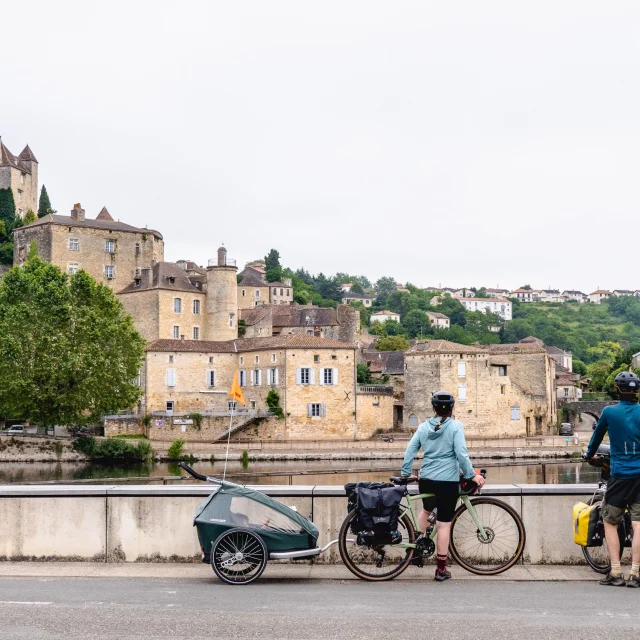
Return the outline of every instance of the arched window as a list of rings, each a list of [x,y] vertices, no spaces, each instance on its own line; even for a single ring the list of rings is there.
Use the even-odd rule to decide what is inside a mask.
[[[417,427],[419,424],[418,418],[415,414],[411,414],[409,417],[409,426],[412,427]]]

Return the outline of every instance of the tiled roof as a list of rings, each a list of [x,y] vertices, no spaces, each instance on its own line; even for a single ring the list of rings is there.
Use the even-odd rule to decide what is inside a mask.
[[[597,290],[593,292],[589,295],[600,294],[611,294],[611,291],[605,290]]]
[[[615,292],[613,293],[620,293],[625,294],[632,295],[636,292],[633,290],[629,290],[617,289],[613,291]]]
[[[505,298],[496,297],[490,298],[465,297],[459,297],[458,300],[466,301],[485,302],[489,303],[500,302],[511,302]]]
[[[523,344],[528,343],[535,343],[539,345],[540,346],[544,346],[544,342],[541,340],[533,336],[529,336],[520,340],[519,343]]]
[[[10,166],[26,173],[31,173],[30,165],[28,163],[31,161],[37,162],[30,149],[27,145],[20,155],[21,156],[15,156],[4,144],[0,138],[0,166]]]
[[[406,355],[419,355],[423,353],[466,353],[470,354],[479,353],[485,353],[486,351],[484,347],[472,345],[463,345],[445,340],[429,340],[427,341],[419,341],[406,352]]]
[[[158,289],[199,293],[203,293],[202,289],[198,288],[183,269],[180,268],[177,264],[169,262],[158,262],[152,268],[152,278],[150,283],[145,282],[145,277],[140,278],[140,284],[138,287],[134,281],[118,293],[121,294],[133,293],[147,290]]]
[[[518,343],[514,344],[496,344],[488,345],[484,348],[491,354],[506,354],[513,353],[511,354],[524,353],[545,353],[545,348],[535,343]]]
[[[549,355],[565,355],[567,352],[557,347],[553,346],[546,346],[545,344],[545,349]]]
[[[290,336],[240,339],[227,341],[172,340],[168,339],[162,339],[154,341],[146,346],[146,351],[213,353],[238,353],[261,350],[284,349],[311,349],[315,350],[326,349],[333,349],[355,350],[356,345],[300,334]]]
[[[583,292],[575,290],[565,290],[567,291],[563,291],[563,295],[574,295],[587,296]]]
[[[253,326],[257,324],[270,314],[272,307],[269,305],[260,305],[250,309],[240,309],[240,318],[244,321],[246,326]]]
[[[439,319],[443,319],[450,320],[449,316],[446,315],[439,312],[426,311],[426,315],[430,318]]]
[[[178,260],[176,263],[179,267],[184,269],[186,272],[191,271],[197,273],[201,275],[206,275],[206,270],[202,268],[194,262],[189,260]],[[184,267],[180,265],[183,263]]]
[[[345,299],[374,299],[377,297],[374,295],[366,294],[362,294],[350,292],[343,292],[343,294],[342,298]]]
[[[27,144],[19,156],[20,159],[25,161],[38,162],[28,144]]]
[[[509,293],[509,290],[507,289],[493,288],[487,288],[485,289],[487,292],[502,293]]]
[[[388,351],[384,352],[372,351],[365,351],[362,355],[364,360],[369,367],[371,372],[383,375],[400,375],[404,374],[404,352],[400,351]]]
[[[21,228],[25,229],[48,224],[53,224],[62,226],[98,229],[131,232],[142,234],[151,234],[161,239],[163,238],[161,233],[153,229],[139,228],[117,221],[102,219],[94,219],[77,220],[69,216],[54,214],[49,214],[34,222]]]
[[[391,311],[385,310],[378,312],[372,314],[372,318],[374,316],[399,316],[400,314]]]
[[[268,287],[269,285],[257,275],[257,273],[245,270],[239,275],[243,276],[241,281],[238,286],[242,287],[249,286]]]
[[[272,287],[290,288],[293,286],[290,284],[275,281],[277,282],[269,282],[268,281],[267,286]]]
[[[273,307],[273,327],[304,327],[335,326],[339,325],[336,308],[328,307],[305,307],[277,305]]]
[[[96,220],[100,220],[113,221],[112,217],[109,213],[106,207],[103,207],[102,209],[96,218]]]

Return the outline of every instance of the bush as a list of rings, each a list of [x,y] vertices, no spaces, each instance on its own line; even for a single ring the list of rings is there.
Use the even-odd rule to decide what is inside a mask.
[[[243,468],[244,468],[248,467],[249,461],[249,455],[247,450],[243,450],[241,458],[241,460]]]
[[[193,423],[196,430],[200,431],[201,429],[204,416],[202,414],[198,413],[192,413],[188,415],[187,414],[187,418],[193,420]]]
[[[153,448],[149,442],[145,440],[140,440],[134,444],[125,439],[119,438],[109,439],[98,441],[93,437],[82,436],[74,440],[72,445],[74,450],[83,453],[88,456],[94,461],[99,462],[145,462],[152,458],[154,454]]]
[[[96,439],[91,436],[82,436],[77,438],[73,441],[72,446],[73,450],[78,452],[83,453],[88,456],[92,457],[94,452],[96,448]]]
[[[268,393],[266,398],[266,402],[269,409],[278,419],[284,419],[284,414],[282,409],[280,406],[280,397],[278,393],[272,388]]]
[[[358,384],[371,384],[371,372],[369,368],[366,364],[357,364],[357,380]]]
[[[182,451],[185,443],[185,439],[177,439],[172,442],[169,448],[168,453],[168,457],[173,460],[181,460],[182,456]]]

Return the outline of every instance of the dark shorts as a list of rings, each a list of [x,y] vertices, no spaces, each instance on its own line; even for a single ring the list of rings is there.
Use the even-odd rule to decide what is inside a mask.
[[[607,490],[603,501],[602,512],[603,519],[607,522],[615,525],[619,524],[626,508],[629,509],[631,520],[636,522],[640,521],[640,476],[635,478],[621,479],[611,477],[608,483]]]
[[[423,508],[427,511],[432,511],[437,507],[437,521],[442,522],[452,522],[459,496],[459,482],[454,482],[419,479],[419,492],[422,494],[427,493],[436,494],[432,497],[423,499]]]

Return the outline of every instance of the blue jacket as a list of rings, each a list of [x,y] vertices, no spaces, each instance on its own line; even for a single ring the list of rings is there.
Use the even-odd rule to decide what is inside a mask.
[[[611,463],[611,475],[618,479],[632,478],[640,476],[640,405],[636,402],[621,401],[616,405],[605,407],[598,422],[587,449],[587,456],[592,457],[596,452],[606,433],[609,432]]]
[[[420,425],[408,444],[405,454],[402,470],[402,475],[407,476],[411,475],[413,461],[417,452],[422,448],[424,455],[422,466],[419,472],[419,478],[441,481],[451,481],[458,482],[460,478],[460,469],[465,478],[471,478],[475,476],[474,468],[469,458],[462,423],[450,418],[433,417]]]

